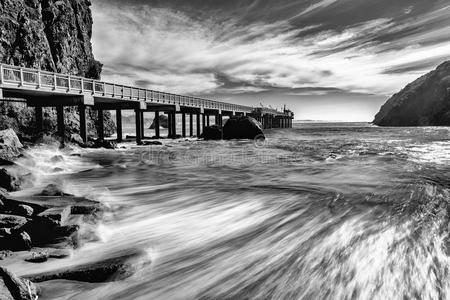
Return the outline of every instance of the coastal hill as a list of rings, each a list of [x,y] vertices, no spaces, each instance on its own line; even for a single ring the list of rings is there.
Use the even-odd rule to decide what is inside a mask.
[[[90,6],[90,0],[4,0],[0,2],[0,62],[19,66],[37,68],[44,70],[99,79],[103,65],[95,60],[92,50],[91,38],[93,21]],[[11,128],[21,136],[34,136],[35,132],[34,109],[28,108],[23,104],[0,101],[0,130]],[[65,119],[67,134],[78,133],[78,113],[76,108],[65,108]],[[49,108],[44,110],[44,130],[50,134],[56,131],[56,112]],[[97,115],[95,111],[87,109],[88,130],[91,136],[96,134],[96,123]],[[104,113],[106,136],[115,132],[115,126],[108,111]]]
[[[450,126],[450,60],[440,65],[434,70],[411,83],[398,93],[394,95],[383,105],[378,113],[375,117],[373,123],[380,126]]]

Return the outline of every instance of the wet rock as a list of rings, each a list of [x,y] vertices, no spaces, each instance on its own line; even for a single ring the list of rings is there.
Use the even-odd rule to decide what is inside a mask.
[[[81,154],[79,153],[74,153],[69,156],[76,157],[81,157]]]
[[[18,228],[22,226],[27,223],[27,219],[24,217],[23,216],[11,215],[0,214],[0,227],[3,228]]]
[[[117,147],[117,146],[116,142],[112,141],[97,139],[94,143],[93,149],[94,148],[99,148],[112,149],[116,149]]]
[[[9,250],[2,250],[4,251],[0,251],[0,260],[3,260],[11,256],[12,256],[13,252]]]
[[[34,300],[38,298],[39,291],[37,287],[31,282],[29,280],[20,278],[15,275],[6,269],[0,267],[0,299],[5,300]]]
[[[82,138],[79,134],[71,134],[70,138],[70,142],[80,145],[84,145],[84,142]]]
[[[64,161],[64,157],[61,155],[56,155],[54,156],[49,160],[54,163],[60,162],[63,162]]]
[[[27,250],[31,249],[32,245],[32,242],[30,237],[27,232],[23,231],[12,231],[12,234],[7,236],[0,236],[0,250],[5,250],[20,251]]]
[[[18,157],[20,155],[20,151],[23,147],[18,137],[14,131],[15,130],[9,129],[5,129],[7,130],[1,130],[0,133],[0,158],[4,160],[11,160]]]
[[[64,169],[57,167],[53,169],[52,172],[56,173],[61,172],[65,171],[64,170]]]
[[[0,158],[0,166],[11,166],[15,164],[14,162]]]
[[[233,116],[228,119],[223,127],[223,139],[229,140],[230,139],[247,139],[264,138],[264,133],[260,126],[258,121],[251,117],[245,116]]]
[[[221,140],[223,135],[223,130],[222,126],[214,125],[206,127],[205,128],[203,132],[200,137],[206,140]]]
[[[168,117],[165,115],[159,115],[159,123],[160,127],[167,129],[168,127]],[[155,129],[155,122],[154,119],[149,129]]]
[[[102,282],[109,282],[118,280],[122,280],[129,277],[146,264],[151,263],[145,252],[134,250],[117,257],[115,257],[96,262],[71,267],[44,273],[34,275],[26,277],[34,282],[39,282],[51,280],[61,279],[95,283]]]
[[[50,255],[48,251],[41,249],[37,249],[30,251],[29,257],[28,257],[24,260],[27,262],[37,263],[41,263],[47,261]]]
[[[32,216],[34,212],[33,208],[27,205],[21,204],[20,204],[12,211],[17,215],[26,217],[30,217]]]
[[[65,207],[58,207],[50,208],[39,214],[38,215],[39,218],[52,222],[58,225],[64,225],[68,219],[71,213],[71,209],[70,205]]]
[[[145,146],[154,145],[163,145],[162,142],[156,141],[145,141],[141,144]]]
[[[52,249],[50,250],[49,251],[49,256],[50,258],[61,259],[69,257],[72,255],[72,250],[68,249]]]
[[[19,189],[21,185],[21,179],[16,176],[12,174],[5,169],[0,169],[0,187],[5,189],[10,192],[19,190]]]
[[[61,187],[55,184],[48,184],[38,196],[72,196],[69,194],[67,194],[62,191]]]

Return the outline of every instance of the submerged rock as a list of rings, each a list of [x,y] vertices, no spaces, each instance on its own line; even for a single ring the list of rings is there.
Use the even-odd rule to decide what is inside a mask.
[[[27,223],[27,219],[26,218],[22,216],[12,215],[0,214],[0,228],[17,228],[22,226]]]
[[[126,253],[120,256],[106,259],[105,260],[62,269],[34,275],[26,277],[34,282],[39,282],[51,280],[61,279],[95,283],[121,280],[131,276],[143,265],[150,263],[150,261],[145,252],[135,250],[130,253]]]
[[[55,184],[48,184],[38,196],[72,196],[72,195],[64,193],[61,187]]]
[[[373,123],[380,126],[450,126],[450,95],[449,91],[450,83],[450,60],[438,66],[437,69],[421,77],[409,84],[402,90],[398,93],[394,95],[383,105],[378,113],[375,117]]]
[[[38,290],[36,286],[31,282],[29,280],[20,278],[15,275],[6,269],[0,267],[0,299],[5,300],[33,300],[37,299],[38,295]]]
[[[18,137],[15,132],[11,129],[7,129],[5,130],[1,130],[0,133],[0,159],[2,159],[2,161],[9,161],[13,159],[18,157],[20,155],[20,151],[23,147]]]
[[[0,188],[3,188],[10,192],[19,190],[21,185],[21,179],[18,177],[12,174],[8,171],[5,169],[0,169]]]
[[[117,147],[117,143],[113,141],[104,140],[100,139],[97,139],[94,143],[93,148],[99,148],[112,149],[116,149]]]
[[[245,116],[233,116],[228,119],[223,127],[223,139],[227,140],[232,139],[247,139],[264,138],[264,134],[262,130],[258,121],[251,117]]]
[[[223,130],[222,126],[217,125],[213,125],[211,126],[205,127],[204,131],[203,132],[200,137],[206,140],[221,140],[223,136]]]

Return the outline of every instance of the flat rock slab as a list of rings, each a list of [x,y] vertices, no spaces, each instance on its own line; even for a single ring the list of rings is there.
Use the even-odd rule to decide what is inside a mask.
[[[27,223],[27,219],[26,218],[21,216],[13,215],[0,214],[0,228],[9,228],[20,227]]]
[[[133,251],[131,253],[127,253],[120,256],[93,263],[80,265],[44,273],[27,276],[26,278],[34,282],[42,282],[44,281],[61,279],[93,283],[104,282],[108,282],[125,279],[132,275],[142,266],[142,262],[146,263],[150,263],[150,262],[145,253],[141,251]]]
[[[27,205],[31,207],[35,210],[35,213],[39,213],[44,211],[50,208],[71,206],[71,214],[91,214],[103,211],[105,208],[105,206],[99,202],[87,199],[82,197],[68,196],[31,196],[29,197],[9,197],[4,200],[5,205],[16,205],[22,204]]]
[[[14,300],[23,300],[27,299],[31,300],[37,299],[38,290],[34,284],[28,280],[20,278],[15,275],[4,268],[0,268],[0,299],[5,300],[13,299]]]
[[[38,217],[46,219],[55,223],[59,225],[65,225],[67,220],[68,220],[71,213],[71,206],[62,206],[60,207],[54,207],[47,209],[38,215]]]

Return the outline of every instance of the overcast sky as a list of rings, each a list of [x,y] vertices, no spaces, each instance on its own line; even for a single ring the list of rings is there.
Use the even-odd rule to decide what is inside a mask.
[[[103,79],[158,90],[198,96],[249,105],[269,105],[280,108],[285,104],[295,112],[297,119],[360,121],[372,121],[375,114],[388,97],[422,74],[427,72],[450,57],[450,3],[445,0],[187,0],[93,0],[94,27],[93,42],[95,57],[104,64]]]

